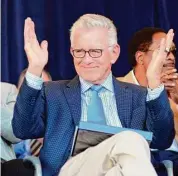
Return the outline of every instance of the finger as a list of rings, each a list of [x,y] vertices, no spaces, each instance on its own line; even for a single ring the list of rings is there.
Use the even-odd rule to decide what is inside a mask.
[[[177,80],[178,78],[178,73],[173,73],[168,75],[171,77],[173,77],[171,78]]]
[[[43,51],[47,51],[48,47],[48,42],[45,40],[41,42],[41,48]]]
[[[162,38],[160,43],[160,47],[158,53],[158,57],[156,58],[159,58],[162,63],[164,63],[166,59],[167,55],[167,53],[165,51],[165,41],[166,43],[165,38]]]
[[[35,31],[35,25],[33,21],[32,20],[28,23],[30,23],[29,27],[30,25],[29,33],[30,31],[30,37],[33,42],[37,40],[36,34]]]
[[[166,37],[166,48],[169,49],[171,48],[169,47],[171,47],[174,35],[173,29],[170,29],[167,34]]]
[[[170,80],[174,81],[178,78],[178,74],[173,74],[171,75],[167,75],[161,78],[162,80],[163,78],[166,82],[166,80]]]
[[[153,58],[156,59],[158,55],[159,51],[158,49],[157,49],[153,51],[151,63],[152,62],[154,61]]]
[[[163,37],[161,40],[159,49],[155,49],[152,55],[153,56],[151,57],[156,59],[156,62],[161,59],[162,60],[161,58],[164,58],[165,61],[166,55],[165,51],[164,53],[165,44],[165,40]],[[154,61],[155,63],[155,60]]]
[[[161,81],[163,82],[174,81],[178,78],[176,77],[175,79],[173,76],[169,75],[165,75],[161,77]]]
[[[165,79],[165,77],[163,77],[162,79],[161,77],[161,81],[164,83],[167,83],[171,85],[173,82],[175,86],[176,82],[176,79],[175,78],[173,79]]]
[[[168,75],[176,73],[177,69],[171,69],[169,70],[165,70],[163,73],[163,75]]]
[[[172,88],[175,87],[176,84],[173,82],[163,82],[164,86]]]
[[[27,50],[30,46],[31,48],[30,41],[30,31],[29,33],[30,29],[30,20],[32,19],[28,18],[25,20],[24,29],[24,49]]]
[[[175,73],[178,71],[173,69],[175,69],[175,67],[163,67],[162,71],[162,75],[165,75]]]
[[[167,76],[161,77],[161,82],[166,83],[175,83],[178,79],[178,75],[171,75]]]
[[[40,48],[40,46],[36,36],[35,29],[35,25],[33,21],[32,20],[28,22],[30,23],[29,28],[30,41],[31,47],[34,51],[38,52]]]
[[[28,18],[25,20],[24,27],[24,41],[25,43],[29,41],[29,24],[30,26],[29,21],[30,18]]]

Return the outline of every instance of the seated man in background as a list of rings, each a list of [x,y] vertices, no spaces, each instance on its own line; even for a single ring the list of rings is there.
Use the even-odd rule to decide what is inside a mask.
[[[162,39],[160,50],[156,50],[152,60],[152,66],[147,70],[148,88],[142,88],[142,87],[118,81],[113,76],[111,70],[112,65],[117,61],[120,51],[120,47],[117,42],[117,31],[112,21],[102,15],[88,14],[82,16],[73,24],[70,35],[71,45],[70,51],[73,57],[75,68],[78,75],[73,80],[67,81],[59,81],[44,83],[41,78],[41,74],[48,61],[47,40],[39,44],[34,29],[34,22],[29,18],[26,19],[24,32],[25,48],[29,64],[25,79],[20,89],[15,108],[13,120],[13,129],[17,137],[23,139],[44,137],[44,143],[40,153],[40,159],[44,176],[56,176],[60,171],[60,176],[70,176],[75,175],[82,176],[119,175],[130,176],[156,176],[156,173],[150,161],[150,154],[148,144],[141,136],[134,132],[122,132],[111,137],[105,140],[94,147],[90,147],[76,156],[70,158],[71,149],[76,126],[82,121],[117,127],[121,127],[151,131],[154,137],[151,146],[154,148],[164,149],[170,146],[175,135],[174,130],[173,115],[169,105],[168,97],[161,82],[161,74],[162,68],[173,39],[174,34],[172,29],[168,32],[166,40]],[[152,78],[156,76],[158,78],[153,81]],[[168,129],[164,129],[168,126]]]
[[[118,79],[122,81],[131,83],[143,86],[148,88],[147,70],[151,62],[154,51],[160,47],[161,39],[166,37],[166,34],[164,30],[159,28],[155,28],[149,27],[151,28],[145,28],[139,31],[134,35],[129,44],[129,60],[132,65],[133,69],[124,77]],[[175,129],[176,133],[175,138],[170,148],[166,150],[160,151],[156,151],[152,152],[154,157],[153,162],[154,164],[154,158],[159,164],[163,160],[169,159],[173,161],[174,165],[174,174],[178,176],[178,75],[175,68],[176,48],[174,43],[172,43],[170,50],[168,53],[165,61],[163,67],[161,80],[164,84],[168,94],[171,107],[173,111],[174,115]],[[167,130],[168,127],[164,129]]]
[[[1,174],[4,176],[10,176],[15,175],[22,176],[24,175],[29,176],[33,176],[34,174],[33,168],[31,169],[25,167],[23,163],[23,160],[20,160],[16,159],[15,153],[12,146],[13,143],[17,143],[21,141],[20,139],[16,138],[13,132],[12,127],[12,122],[14,107],[16,101],[17,93],[18,93],[17,89],[14,85],[7,83],[1,82],[1,153]]]
[[[39,155],[40,150],[43,144],[43,138],[39,138],[41,139],[32,139],[24,140],[14,145],[14,148],[17,158],[24,158],[26,156],[30,155],[38,157]],[[19,91],[20,89],[20,88],[24,80],[27,69],[24,69],[21,73],[19,77],[18,83],[17,87]],[[44,82],[51,81],[52,81],[52,78],[50,74],[45,70],[43,70],[42,74],[42,78]]]
[[[11,144],[20,142],[21,140],[15,137],[14,133],[13,133],[11,121],[13,117],[14,106],[16,101],[17,93],[18,92],[16,87],[13,85],[8,83],[2,82],[1,83],[1,159],[5,161],[8,161],[16,158],[15,155],[13,148]]]

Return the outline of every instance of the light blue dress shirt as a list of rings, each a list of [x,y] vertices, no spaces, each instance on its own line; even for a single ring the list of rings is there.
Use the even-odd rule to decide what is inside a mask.
[[[121,120],[120,122],[119,115],[117,109],[115,95],[114,90],[112,77],[112,73],[110,73],[104,82],[101,84],[105,89],[99,93],[99,95],[101,99],[103,105],[105,117],[106,119],[106,124],[109,126],[122,127]],[[93,84],[86,81],[80,77],[79,77],[81,85],[81,105],[82,103],[81,110],[81,121],[87,121],[87,107],[90,102],[91,98],[91,91],[89,90],[93,85]],[[27,72],[25,77],[26,77],[27,82],[28,86],[38,90],[42,89],[43,79],[32,74],[28,72]],[[159,87],[152,90],[148,88],[147,101],[150,101],[155,99],[160,96],[161,92],[164,90],[164,86],[162,85],[159,86]]]

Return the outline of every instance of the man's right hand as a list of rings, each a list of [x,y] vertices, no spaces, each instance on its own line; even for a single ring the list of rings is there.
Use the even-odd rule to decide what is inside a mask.
[[[44,40],[44,41],[40,42],[42,43],[40,45],[39,43],[36,36],[35,31],[35,27],[34,22],[30,19],[32,18],[28,18],[25,20],[24,33],[24,47],[28,60],[29,64],[28,71],[29,72],[35,75],[40,77],[44,68],[48,61],[48,52],[47,48],[48,46],[48,42]]]

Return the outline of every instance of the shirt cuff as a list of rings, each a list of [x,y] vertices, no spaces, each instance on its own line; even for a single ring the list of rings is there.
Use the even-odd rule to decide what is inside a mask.
[[[164,90],[164,86],[162,83],[160,86],[154,89],[147,88],[148,92],[147,97],[147,101],[156,100],[154,99],[158,98],[163,91]]]
[[[43,79],[42,78],[32,74],[27,71],[25,77],[27,81],[27,84],[28,86],[37,90],[41,90],[42,89]]]

